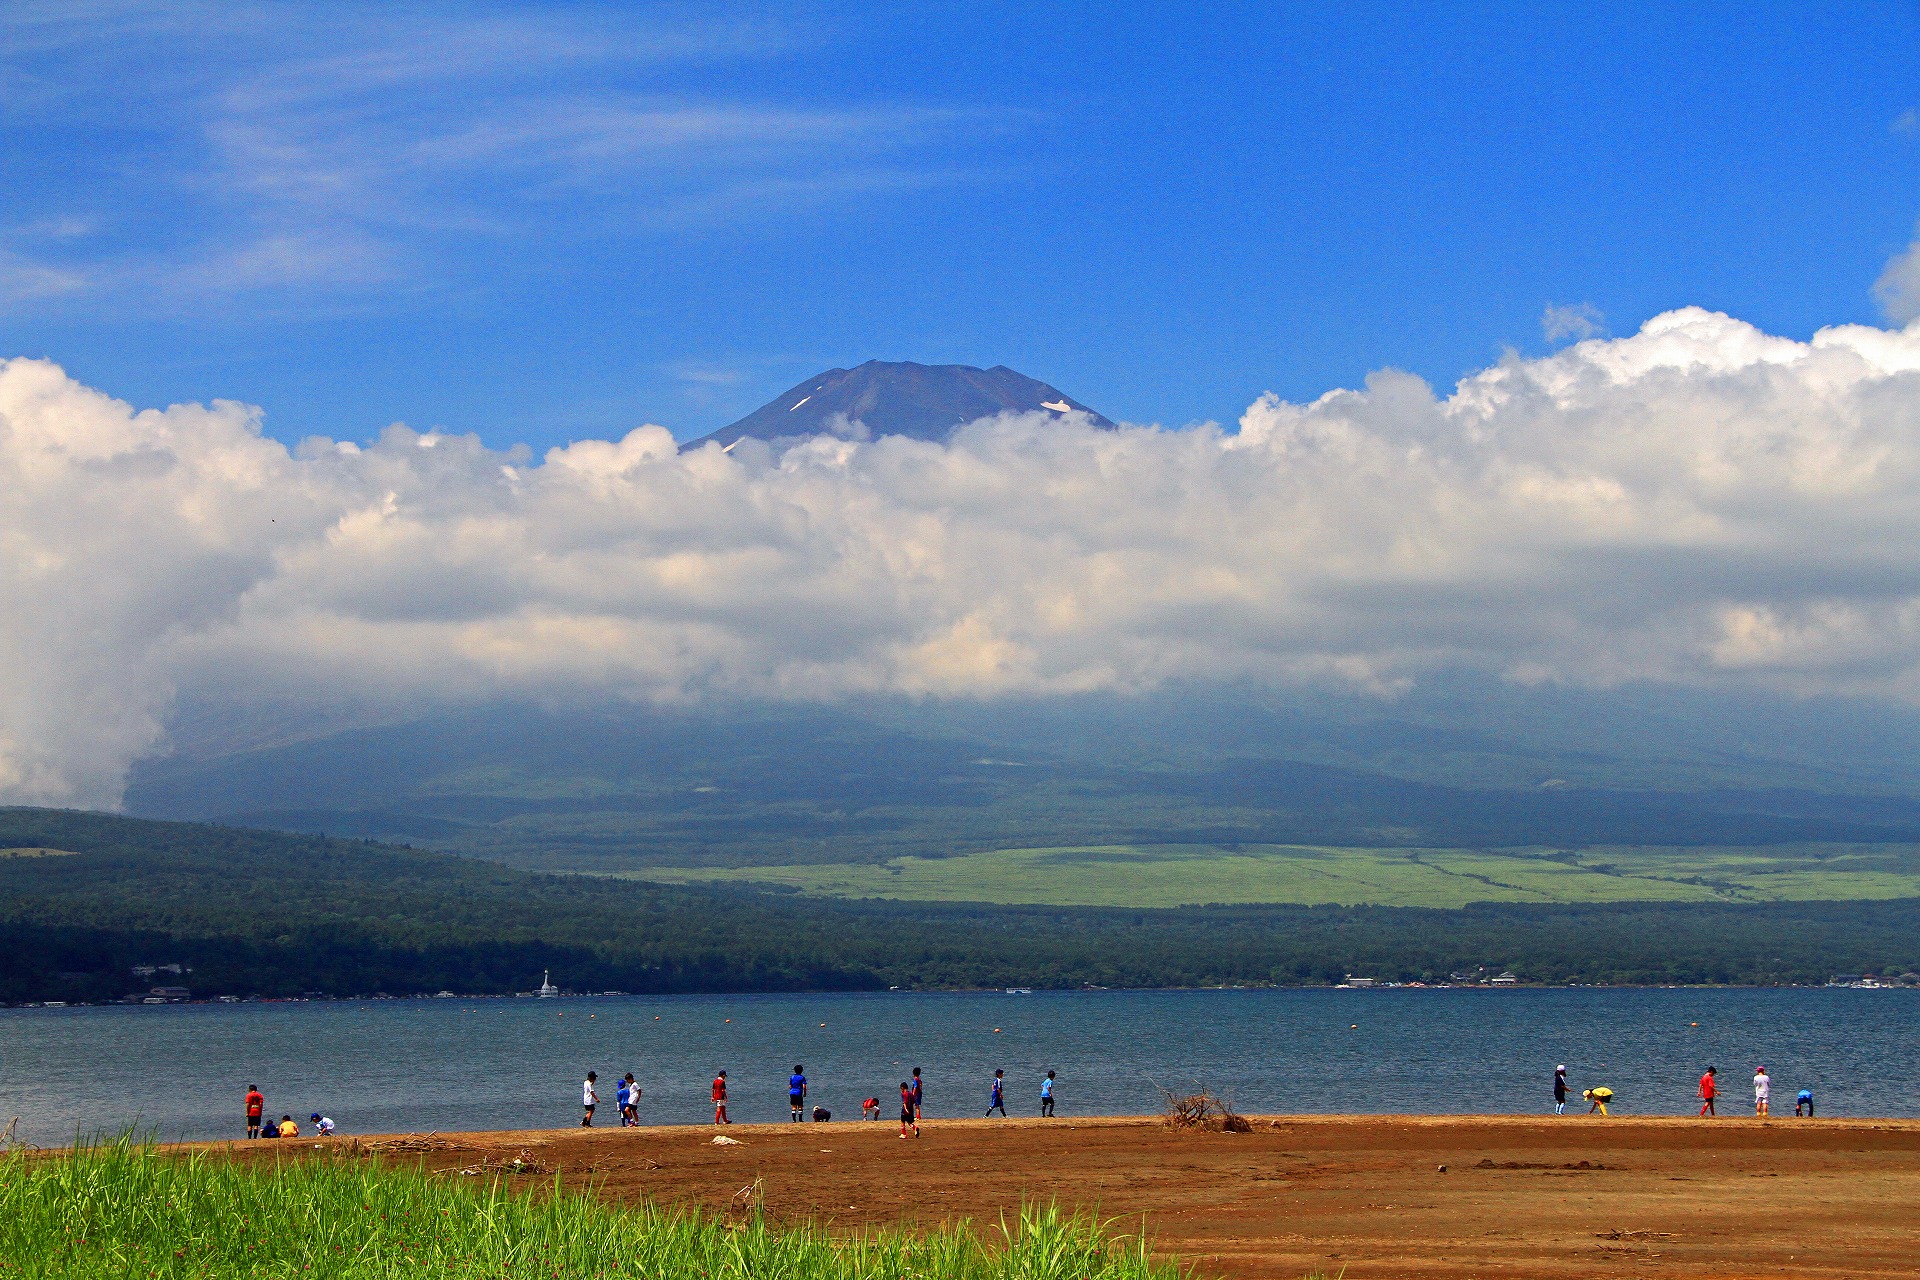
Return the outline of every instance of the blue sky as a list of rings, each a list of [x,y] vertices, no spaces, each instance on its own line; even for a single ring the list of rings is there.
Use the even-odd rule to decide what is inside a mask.
[[[688,438],[723,424],[819,369],[874,358],[1013,365],[1120,419],[1174,423],[1235,417],[1263,390],[1303,399],[1393,365],[1445,385],[1512,349],[1546,350],[1545,309],[1569,306],[1615,334],[1675,305],[1702,304],[1795,338],[1828,323],[1881,320],[1871,287],[1920,219],[1920,12],[1914,4],[1139,5],[435,6],[137,5],[12,3],[0,17],[0,354],[51,357],[87,383],[142,405],[231,397],[265,406],[270,434],[366,439],[394,420],[542,447],[657,422]]]

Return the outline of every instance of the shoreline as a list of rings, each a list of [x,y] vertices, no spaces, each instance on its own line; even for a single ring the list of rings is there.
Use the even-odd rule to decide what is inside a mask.
[[[1605,1117],[1574,1111],[1571,1104],[1566,1116],[1532,1113],[1315,1112],[1243,1114],[1257,1131],[1329,1129],[1374,1126],[1436,1130],[1559,1127],[1602,1125],[1616,1129],[1655,1129],[1707,1133],[1724,1127],[1754,1133],[1783,1133],[1797,1129],[1813,1134],[1838,1135],[1855,1131],[1920,1133],[1920,1117],[1874,1116],[1759,1117],[1743,1113],[1703,1118],[1686,1115],[1613,1114]],[[160,1150],[258,1149],[266,1153],[281,1145],[306,1147],[430,1138],[459,1142],[551,1141],[561,1137],[680,1137],[692,1132],[729,1136],[887,1130],[897,1128],[897,1115],[884,1110],[877,1121],[835,1119],[825,1122],[650,1123],[622,1129],[618,1124],[566,1125],[545,1128],[426,1130],[334,1134],[330,1139],[307,1133],[291,1139],[193,1139],[156,1143]],[[1073,1115],[1063,1113],[1051,1119],[1024,1115],[999,1118],[929,1116],[922,1127],[947,1131],[1140,1129],[1171,1132],[1160,1113]],[[1241,1134],[1192,1131],[1231,1140]]]
[[[548,998],[521,992],[445,994],[436,993],[345,995],[213,997],[156,1001],[137,1000],[0,1002],[0,1011],[54,1009],[220,1007],[260,1005],[518,1000],[683,999],[794,998],[955,995],[1006,995],[1014,997],[1119,994],[1221,994],[1257,992],[1416,991],[1720,991],[1920,991],[1920,984],[1843,982],[1799,983],[1550,983],[1521,981],[1510,983],[1461,983],[1381,982],[1369,985],[1339,984],[1254,984],[1189,987],[1175,986],[1042,988],[964,987],[643,992],[565,992]]]
[[[179,1144],[169,1149],[266,1167],[285,1159],[375,1156],[454,1175],[506,1173],[518,1158],[533,1184],[561,1179],[612,1205],[646,1202],[726,1216],[744,1192],[763,1200],[768,1221],[848,1232],[969,1222],[985,1234],[1024,1203],[1050,1200],[1147,1233],[1153,1250],[1229,1280],[1294,1280],[1317,1271],[1373,1280],[1541,1280],[1654,1272],[1724,1278],[1770,1274],[1870,1278],[1912,1275],[1911,1206],[1920,1200],[1920,1119],[1834,1118],[1348,1115],[1251,1115],[1249,1133],[1172,1131],[1156,1116],[927,1120],[920,1140],[897,1140],[897,1121],[610,1127],[399,1134]]]

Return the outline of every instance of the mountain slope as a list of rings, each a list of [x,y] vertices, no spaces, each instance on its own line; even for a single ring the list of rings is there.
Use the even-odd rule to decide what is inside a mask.
[[[1045,846],[1272,843],[1401,847],[1769,844],[1814,841],[1920,842],[1920,806],[1911,795],[1912,754],[1881,750],[1885,781],[1737,753],[1716,739],[1669,742],[1661,753],[1636,738],[1607,743],[1604,725],[1587,716],[1559,742],[1541,729],[1550,707],[1529,701],[1521,730],[1453,723],[1445,732],[1407,721],[1346,721],[1283,707],[1225,707],[1190,694],[971,709],[873,701],[857,707],[554,708],[504,705],[225,750],[207,746],[144,762],[131,779],[126,803],[136,813],[409,840],[529,867],[610,872],[650,866],[737,866],[856,862]],[[1841,743],[1863,753],[1873,737]]]
[[[1055,388],[1000,365],[986,370],[962,365],[929,365],[871,360],[853,369],[832,369],[804,381],[740,420],[683,447],[690,449],[714,442],[728,448],[743,438],[771,440],[829,434],[866,439],[890,434],[941,442],[962,424],[1004,413],[1085,414],[1096,426],[1113,427],[1111,421]]]

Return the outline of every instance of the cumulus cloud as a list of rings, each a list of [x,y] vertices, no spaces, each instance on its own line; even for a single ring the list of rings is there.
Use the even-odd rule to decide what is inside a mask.
[[[1896,323],[1905,324],[1920,316],[1920,238],[1889,260],[1874,287],[1874,293],[1885,314]]]
[[[0,644],[0,798],[41,803],[113,803],[127,764],[161,743],[171,697],[307,699],[316,705],[529,696],[680,700],[732,696],[821,700],[869,691],[944,698],[1143,689],[1174,677],[1326,682],[1387,695],[1439,669],[1478,669],[1521,681],[1726,683],[1920,701],[1920,331],[1841,326],[1797,342],[1691,308],[1657,317],[1632,337],[1587,341],[1542,359],[1509,358],[1444,393],[1392,370],[1304,405],[1263,396],[1232,430],[1101,429],[1048,416],[979,421],[944,446],[892,438],[680,451],[659,426],[530,456],[396,426],[364,449],[317,438],[291,450],[261,435],[257,411],[232,403],[137,411],[36,360],[0,364]]]

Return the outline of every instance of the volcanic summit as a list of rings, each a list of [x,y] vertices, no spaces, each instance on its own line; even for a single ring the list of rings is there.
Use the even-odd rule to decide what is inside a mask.
[[[772,441],[830,434],[860,440],[895,435],[941,443],[964,423],[1005,413],[1083,414],[1095,426],[1114,427],[1107,418],[1052,386],[1000,365],[987,369],[963,365],[939,365],[871,360],[850,370],[835,368],[807,379],[745,417],[683,447],[691,449],[714,441],[728,448],[744,437]]]

